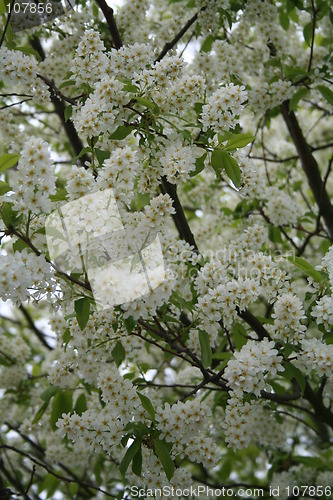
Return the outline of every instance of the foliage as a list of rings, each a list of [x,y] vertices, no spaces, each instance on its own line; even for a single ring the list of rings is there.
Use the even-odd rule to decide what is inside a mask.
[[[133,498],[137,496],[159,498],[156,488],[165,488],[163,497],[186,498],[193,487],[198,498],[225,496],[221,486],[245,498],[333,498],[332,438],[333,424],[333,216],[332,55],[333,10],[326,0],[305,0],[126,0],[114,10],[103,1],[78,0],[75,9],[59,17],[38,18],[49,2],[30,12],[23,25],[12,1],[0,0],[0,221],[1,254],[0,379],[1,389],[0,498]],[[156,261],[146,249],[161,250],[162,259]]]

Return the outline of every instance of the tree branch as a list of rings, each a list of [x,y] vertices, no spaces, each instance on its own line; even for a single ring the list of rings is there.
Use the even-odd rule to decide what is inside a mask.
[[[104,1],[106,0],[96,0],[97,5],[99,6],[103,13],[108,25],[111,36],[113,41],[114,46],[118,51],[123,45],[122,40],[116,23],[114,17],[114,12],[112,8]]]
[[[198,18],[198,11],[185,25],[175,36],[171,41],[166,43],[163,48],[162,50],[156,59],[155,62],[160,62],[165,56],[178,42]],[[202,10],[206,9],[205,8],[205,7],[201,9]]]
[[[285,101],[281,106],[282,115],[287,126],[299,156],[303,170],[306,175],[309,185],[319,209],[323,217],[331,239],[333,240],[333,208],[321,177],[318,165],[306,141],[294,112],[289,110],[289,101]]]
[[[83,148],[83,144],[71,120],[65,120],[65,105],[63,101],[63,97],[64,97],[60,91],[57,92],[59,93],[51,95],[51,100],[54,106],[56,113],[59,117],[70,143],[75,156],[79,155]],[[43,61],[45,58],[45,53],[43,48],[38,37],[34,36],[30,41],[30,44],[33,49],[37,51]],[[90,157],[85,153],[80,159],[80,160],[84,165],[85,161],[90,162]],[[45,81],[45,77],[41,78]]]
[[[21,304],[19,307],[27,322],[29,327],[35,334],[41,343],[49,350],[53,350],[53,348],[46,342],[45,337],[43,332],[37,328],[30,314],[26,308]]]

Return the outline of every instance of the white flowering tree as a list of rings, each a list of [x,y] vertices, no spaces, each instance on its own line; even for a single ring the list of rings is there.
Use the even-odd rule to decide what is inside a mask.
[[[0,176],[1,215],[0,332],[0,497],[32,499],[163,498],[186,498],[192,486],[198,498],[214,498],[226,491],[247,498],[333,498],[333,294],[333,177],[333,89],[333,11],[327,0],[127,0],[117,9],[100,0],[80,0],[69,14],[43,19],[41,14],[55,9],[56,3],[20,3],[13,0],[0,0]],[[123,244],[133,253],[133,241],[141,240],[138,260],[124,259],[132,272],[141,263],[146,235],[157,235],[164,262],[164,278],[144,288],[110,263]],[[111,192],[120,222],[118,237],[112,236],[113,220],[100,197]],[[82,240],[82,234],[92,237],[87,270]],[[65,218],[52,216],[66,212],[68,223],[65,238],[61,228]],[[53,254],[49,236],[61,239]],[[54,257],[64,251],[62,264]],[[120,300],[125,287],[128,300]]]

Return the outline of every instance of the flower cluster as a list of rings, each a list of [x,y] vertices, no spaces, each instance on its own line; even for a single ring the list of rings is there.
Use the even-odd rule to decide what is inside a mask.
[[[279,425],[275,419],[272,410],[261,401],[244,402],[232,392],[225,411],[225,419],[223,425],[228,446],[235,450],[245,448],[251,443],[257,442],[260,446],[279,446],[281,443],[281,430]]]
[[[109,61],[106,55],[104,54],[105,48],[98,32],[93,30],[87,30],[82,37],[76,51],[71,70],[75,79],[76,85],[87,83],[91,85],[102,78],[108,71]]]
[[[26,249],[21,252],[16,252],[2,256],[0,263],[0,269],[1,299],[5,301],[9,299],[15,304],[19,305],[23,302],[31,298],[37,301],[42,297],[49,298],[55,292],[56,286],[56,282],[50,268],[43,255],[38,256]]]
[[[8,83],[19,87],[23,89],[24,93],[28,92],[31,93],[35,101],[41,104],[49,103],[50,95],[46,85],[37,75],[39,73],[37,61],[31,56],[26,55],[17,50],[10,50],[3,46],[0,48],[0,79],[5,79]]]
[[[274,306],[274,312],[272,316],[275,320],[273,329],[269,331],[274,330],[274,338],[293,343],[298,343],[303,336],[307,327],[300,322],[306,318],[304,312],[303,305],[300,299],[295,295],[290,293],[286,293],[278,296]]]
[[[163,175],[165,175],[169,182],[174,184],[185,180],[189,177],[189,173],[195,169],[195,164],[196,158],[203,155],[203,151],[195,146],[184,146],[180,139],[167,142],[160,158],[160,162],[162,166]]]
[[[160,438],[172,443],[172,447],[171,454],[174,458],[179,455],[182,459],[186,456],[191,460],[195,462],[201,462],[204,466],[209,467],[216,464],[217,460],[217,451],[216,446],[212,439],[205,436],[204,432],[209,412],[208,406],[196,399],[183,402],[179,401],[171,406],[167,403],[162,407],[157,408],[156,413],[156,417],[157,427],[161,432]]]
[[[247,98],[247,94],[244,86],[235,85],[231,83],[217,90],[208,98],[208,102],[203,107],[200,121],[202,122],[204,130],[212,128],[215,132],[219,132],[221,133],[227,131],[238,123],[238,117],[243,109],[243,103]]]
[[[239,397],[245,392],[254,394],[259,396],[262,390],[267,388],[266,376],[274,376],[278,372],[284,370],[281,363],[282,359],[277,350],[273,341],[264,338],[262,341],[258,342],[250,340],[245,344],[239,352],[235,352],[233,357],[228,363],[224,375],[231,390]]]
[[[333,345],[331,344],[327,345],[320,340],[315,338],[310,339],[302,339],[301,344],[302,350],[294,362],[296,366],[306,373],[310,375],[312,370],[315,370],[319,377],[325,376],[330,377],[332,373],[333,361]]]
[[[34,214],[39,214],[40,212],[47,213],[51,212],[51,203],[50,196],[56,193],[56,177],[54,174],[53,165],[47,144],[40,139],[32,138],[25,142],[18,165],[18,173],[15,184],[12,186],[15,193],[9,200],[14,202],[13,208],[17,211],[24,213],[28,210]]]

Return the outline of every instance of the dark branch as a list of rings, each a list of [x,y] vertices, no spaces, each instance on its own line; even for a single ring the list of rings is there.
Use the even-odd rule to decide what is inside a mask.
[[[123,44],[122,41],[117,25],[114,18],[114,12],[112,8],[104,1],[106,0],[96,0],[97,5],[99,6],[102,11],[107,22],[114,46],[117,50],[121,48]]]
[[[36,326],[30,314],[26,308],[21,304],[19,307],[27,322],[29,327],[35,334],[39,340],[48,350],[52,350],[53,348],[46,342],[44,333],[36,327]]]
[[[156,62],[158,62],[162,60],[165,56],[178,42],[182,37],[189,29],[197,19],[198,17],[198,13],[196,13],[185,25],[175,36],[171,41],[166,43],[162,50],[155,61]]]
[[[291,136],[299,156],[302,167],[306,175],[309,185],[319,209],[323,217],[331,239],[333,239],[333,207],[320,175],[319,167],[306,141],[294,112],[289,110],[289,101],[285,101],[281,106],[282,114]]]

